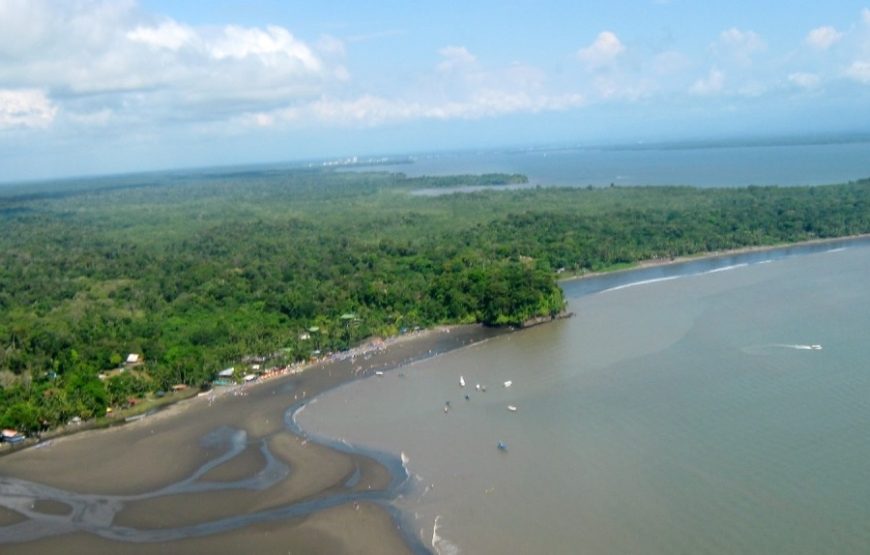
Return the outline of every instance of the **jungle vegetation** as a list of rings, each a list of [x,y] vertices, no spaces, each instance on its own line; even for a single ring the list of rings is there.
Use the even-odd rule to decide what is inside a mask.
[[[870,180],[833,186],[700,189],[687,187],[533,188],[416,197],[409,192],[422,188],[525,183],[525,176],[499,175],[410,178],[398,173],[298,169],[253,171],[206,171],[135,175],[0,187],[0,425],[30,432],[55,426],[73,417],[90,418],[139,395],[179,384],[206,385],[218,370],[252,356],[277,356],[288,361],[307,359],[314,351],[339,351],[368,337],[445,323],[478,322],[490,325],[519,325],[533,317],[559,314],[565,303],[555,278],[562,271],[577,273],[606,270],[647,259],[664,258],[727,249],[870,232]],[[145,363],[124,373],[98,374],[121,367],[128,353],[143,354]]]

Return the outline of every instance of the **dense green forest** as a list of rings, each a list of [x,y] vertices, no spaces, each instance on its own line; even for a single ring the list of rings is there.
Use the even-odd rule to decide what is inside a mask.
[[[559,271],[580,272],[604,270],[645,259],[671,257],[716,250],[870,232],[870,181],[823,187],[706,189],[682,187],[628,188],[535,188],[427,196],[409,194],[419,188],[524,183],[524,176],[502,175],[409,178],[397,173],[314,170],[272,170],[245,172],[180,172],[0,187],[0,425],[33,432],[77,417],[90,418],[129,398],[182,383],[200,387],[214,378],[215,372],[250,356],[280,356],[288,361],[305,359],[317,350],[338,351],[373,335],[391,335],[440,323],[479,322],[491,325],[519,325],[531,318],[560,313],[565,302],[555,280]],[[100,379],[97,374],[120,366],[128,353],[141,353],[146,361],[135,370]]]

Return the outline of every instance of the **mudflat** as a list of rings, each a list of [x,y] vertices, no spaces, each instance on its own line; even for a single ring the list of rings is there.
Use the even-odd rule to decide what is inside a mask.
[[[4,553],[158,553],[221,553],[404,553],[424,551],[413,531],[405,530],[389,501],[401,490],[405,479],[401,463],[392,456],[310,438],[295,428],[291,415],[322,392],[343,383],[447,351],[503,332],[474,325],[426,331],[388,341],[386,349],[358,357],[341,357],[315,364],[299,373],[207,395],[172,406],[159,413],[116,428],[88,431],[54,440],[0,458],[0,544]],[[402,379],[401,371],[389,373],[382,379]]]

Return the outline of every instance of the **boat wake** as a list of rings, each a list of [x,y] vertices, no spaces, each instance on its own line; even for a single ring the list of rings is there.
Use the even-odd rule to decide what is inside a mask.
[[[439,523],[440,515],[436,515],[434,523],[431,545],[435,553],[439,555],[458,555],[460,552],[459,547],[438,535],[439,527]]]
[[[788,344],[776,344],[775,347],[787,348],[799,350],[822,350],[822,346],[818,344],[807,345],[805,344],[796,344],[792,345]]]
[[[701,273],[706,274],[710,274],[722,272],[741,268],[746,267],[750,265],[749,263],[741,263],[713,269]]]
[[[810,351],[819,351],[823,350],[822,345],[818,344],[767,344],[765,345],[756,345],[743,348],[742,351],[747,354],[758,355],[769,354],[774,351],[785,349],[791,350]]]
[[[601,292],[615,291],[629,288],[637,286],[650,284],[668,281],[676,279],[683,276],[670,276],[645,280],[644,280],[616,286]]]

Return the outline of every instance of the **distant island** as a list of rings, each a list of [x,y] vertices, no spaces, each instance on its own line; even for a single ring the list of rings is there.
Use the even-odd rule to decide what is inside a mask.
[[[566,304],[556,278],[628,267],[643,260],[664,260],[706,252],[870,233],[870,180],[816,187],[699,189],[688,187],[531,188],[424,197],[409,193],[424,188],[527,183],[525,175],[422,177],[383,172],[350,172],[320,167],[265,171],[146,174],[3,188],[0,198],[0,427],[31,434],[78,419],[91,419],[167,391],[207,388],[217,379],[239,379],[230,369],[307,360],[322,353],[344,351],[368,338],[394,336],[416,329],[455,322],[515,327],[560,315]]]

